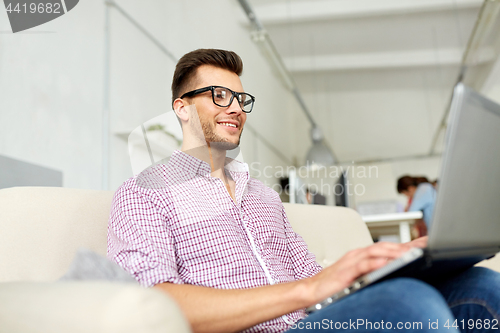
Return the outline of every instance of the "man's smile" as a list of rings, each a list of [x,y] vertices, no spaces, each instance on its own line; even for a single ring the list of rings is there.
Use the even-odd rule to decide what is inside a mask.
[[[235,133],[239,130],[240,126],[240,124],[238,121],[234,120],[223,120],[221,121],[217,121],[217,124],[223,127],[227,130],[231,132],[235,132]]]
[[[234,124],[228,123],[220,123],[218,124],[226,126],[235,127],[235,128],[238,127]]]

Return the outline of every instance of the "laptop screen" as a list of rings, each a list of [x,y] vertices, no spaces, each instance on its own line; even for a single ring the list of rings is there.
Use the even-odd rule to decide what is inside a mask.
[[[489,247],[500,245],[500,105],[489,100],[462,84],[455,86],[446,136],[445,148],[432,227],[430,231],[429,246],[432,250],[452,248]]]

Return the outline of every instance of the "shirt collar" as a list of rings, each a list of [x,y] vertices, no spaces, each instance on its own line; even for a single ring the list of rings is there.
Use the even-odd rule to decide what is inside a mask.
[[[175,150],[172,154],[170,158],[169,163],[174,167],[185,171],[192,175],[210,176],[212,171],[210,165],[206,162],[184,152],[179,150]],[[249,172],[249,168],[247,163],[244,163],[237,160],[226,157],[225,164],[225,169],[232,172],[247,173]]]

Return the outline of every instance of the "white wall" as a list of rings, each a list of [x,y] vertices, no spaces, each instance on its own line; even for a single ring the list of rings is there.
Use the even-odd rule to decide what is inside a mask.
[[[74,9],[67,14],[43,25],[25,32],[12,34],[5,10],[0,10],[0,78],[0,154],[32,163],[62,171],[64,185],[68,187],[83,188],[100,188],[101,180],[101,123],[103,71],[103,4],[97,1],[82,1]]]

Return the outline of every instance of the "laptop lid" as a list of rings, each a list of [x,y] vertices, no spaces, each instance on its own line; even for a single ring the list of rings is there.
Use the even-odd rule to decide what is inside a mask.
[[[500,105],[489,100],[462,84],[458,84],[455,88],[451,106],[442,165],[437,192],[436,206],[434,210],[433,222],[430,230],[428,247],[432,252],[461,251],[481,252],[480,247],[485,253],[489,251],[497,252],[500,247]]]

